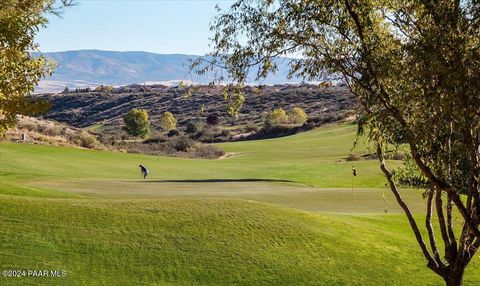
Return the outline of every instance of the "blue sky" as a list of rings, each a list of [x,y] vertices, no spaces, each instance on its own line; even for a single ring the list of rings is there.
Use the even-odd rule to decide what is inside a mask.
[[[121,0],[77,0],[78,6],[66,8],[61,18],[54,16],[49,16],[49,23],[47,28],[40,31],[36,38],[42,52],[47,52],[86,49],[94,49],[124,51],[144,51],[168,54],[177,53],[202,55],[210,51],[208,39],[211,35],[209,24],[216,13],[215,7],[217,3],[221,8],[226,8],[235,1],[221,0]]]

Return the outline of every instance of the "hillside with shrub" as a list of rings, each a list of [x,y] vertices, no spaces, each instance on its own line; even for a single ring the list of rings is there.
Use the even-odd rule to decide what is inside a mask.
[[[85,128],[102,136],[120,138],[128,136],[124,127],[124,116],[133,109],[145,110],[148,114],[151,124],[150,137],[164,132],[162,117],[166,112],[174,116],[176,126],[167,129],[177,129],[181,133],[187,133],[204,142],[214,142],[238,140],[240,138],[249,138],[266,126],[273,127],[278,125],[294,127],[299,125],[316,126],[326,123],[339,121],[353,114],[356,104],[353,96],[343,87],[320,87],[316,85],[300,85],[248,86],[244,88],[245,101],[238,115],[230,116],[227,112],[227,103],[224,99],[225,86],[185,86],[169,87],[161,85],[132,85],[109,89],[96,89],[72,90],[59,94],[39,95],[52,103],[52,108],[44,117],[69,124],[79,128]],[[275,124],[268,123],[267,116],[274,109],[281,109],[294,120],[279,121]]]
[[[103,150],[107,148],[97,140],[96,136],[87,131],[80,128],[73,127],[67,124],[54,121],[25,116],[17,116],[17,126],[7,131],[3,136],[0,141],[21,142],[21,143],[49,145],[69,147],[78,147],[82,148]]]

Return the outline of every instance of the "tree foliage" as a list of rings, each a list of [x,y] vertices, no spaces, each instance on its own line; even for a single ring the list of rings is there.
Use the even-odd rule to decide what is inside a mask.
[[[113,86],[109,85],[102,85],[95,87],[94,91],[101,92],[112,92],[113,90]]]
[[[246,82],[248,71],[256,69],[257,79],[265,78],[267,74],[277,70],[275,58],[279,56],[297,55],[290,63],[290,72],[310,80],[341,80],[355,94],[362,106],[365,127],[376,144],[380,166],[397,201],[404,211],[429,268],[442,277],[448,285],[462,285],[464,269],[480,246],[480,195],[479,190],[480,156],[479,152],[480,130],[480,2],[473,0],[435,0],[415,1],[393,0],[333,0],[315,1],[293,0],[238,0],[226,11],[220,10],[212,25],[214,50],[199,68],[200,72],[215,71],[220,66],[241,85]],[[423,234],[401,195],[383,157],[386,144],[406,143],[413,161],[431,186],[426,199],[427,208],[425,225],[427,232]],[[437,245],[431,221],[433,202],[436,206],[436,214],[443,243]],[[463,228],[459,231],[453,229],[454,206],[463,220]]]
[[[406,156],[403,162],[403,166],[400,167],[391,172],[395,180],[400,184],[406,186],[423,188],[428,190],[429,185],[428,181],[420,170],[411,156]]]
[[[52,73],[54,65],[41,56],[37,57],[31,53],[38,50],[34,38],[39,29],[45,27],[47,23],[46,15],[50,13],[59,14],[63,6],[71,5],[71,1],[64,1],[42,0],[2,0],[0,4],[0,133],[13,126],[16,122],[16,114],[31,115],[36,115],[47,110],[49,106],[45,101],[31,99],[27,97],[32,91],[42,77],[47,77]]]
[[[143,109],[139,109],[133,108],[135,109],[130,110],[127,114],[123,116],[124,124],[125,124],[124,129],[129,135],[137,137],[141,137],[145,138],[150,132],[150,125],[149,116],[147,111]]]
[[[295,107],[290,110],[289,111],[287,115],[288,115],[289,122],[293,124],[297,124],[302,125],[307,121],[308,117],[307,115],[302,108],[298,107]]]
[[[285,110],[281,108],[277,108],[270,111],[267,115],[265,121],[265,123],[267,127],[271,127],[276,125],[288,123],[289,119]]]
[[[228,114],[233,117],[236,117],[242,107],[245,100],[245,97],[242,89],[243,85],[244,84],[240,84],[233,87],[231,86],[227,87],[224,92],[224,99],[227,103],[227,114]]]
[[[159,120],[159,124],[161,129],[166,132],[170,131],[171,130],[176,129],[176,124],[177,122],[175,118],[172,113],[167,111],[162,114]]]

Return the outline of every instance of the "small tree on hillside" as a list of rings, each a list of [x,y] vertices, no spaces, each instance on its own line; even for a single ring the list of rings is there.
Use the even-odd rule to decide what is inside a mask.
[[[290,122],[290,123],[302,125],[307,121],[308,117],[307,115],[302,108],[298,107],[295,107],[288,111],[288,118]]]
[[[145,138],[150,132],[150,125],[149,116],[147,111],[142,109],[135,109],[130,110],[127,114],[123,116],[123,118],[125,125],[123,128],[129,135],[137,137],[141,137]]]
[[[159,121],[160,128],[164,131],[167,132],[171,130],[176,129],[176,124],[177,122],[175,118],[172,113],[167,111],[162,114]]]
[[[268,113],[266,117],[265,124],[267,127],[271,127],[280,124],[284,124],[288,122],[288,117],[284,109],[280,108],[278,108],[273,110],[272,110]]]
[[[113,91],[113,86],[109,86],[99,85],[101,86],[97,86],[94,90],[94,91],[101,92],[109,92]]]

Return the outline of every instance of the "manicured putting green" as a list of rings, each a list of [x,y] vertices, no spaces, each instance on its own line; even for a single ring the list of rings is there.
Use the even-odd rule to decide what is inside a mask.
[[[68,181],[30,181],[29,183],[43,188],[54,189],[81,196],[115,199],[146,199],[169,198],[236,198],[270,203],[310,211],[342,213],[391,213],[403,213],[389,189],[363,188],[354,190],[343,188],[322,188],[312,187],[296,183],[273,181],[238,180],[208,181],[148,181],[87,180],[73,179]],[[413,211],[420,212],[425,208],[421,192],[417,190],[404,190],[404,196]]]

